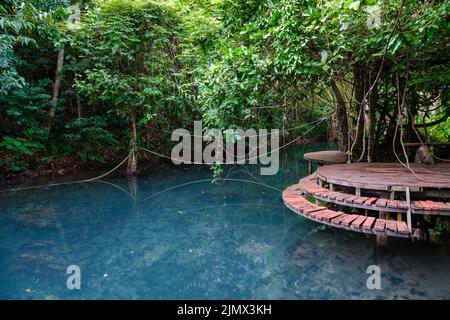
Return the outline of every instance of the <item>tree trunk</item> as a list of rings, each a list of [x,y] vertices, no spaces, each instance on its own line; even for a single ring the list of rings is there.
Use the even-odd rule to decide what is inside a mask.
[[[357,146],[362,146],[364,137],[363,133],[364,129],[364,105],[363,101],[364,99],[366,87],[365,79],[360,67],[356,65],[354,69],[355,85],[355,98],[357,114],[355,127],[355,131],[352,138],[352,145]],[[353,152],[349,155],[352,161],[353,157],[354,150],[350,150]]]
[[[81,100],[78,94],[78,92],[76,96],[77,104],[77,113],[78,119],[81,119],[82,117],[82,109]]]
[[[375,113],[377,108],[378,102],[378,86],[377,83],[369,94],[368,100],[367,127],[368,146],[367,155],[367,161],[370,162],[374,160],[375,142],[375,120],[376,122]],[[369,82],[371,86],[374,80],[375,82],[375,78],[371,78]]]
[[[374,68],[370,66],[363,66],[359,65],[354,67],[355,85],[356,85],[355,92],[355,97],[358,107],[358,117],[357,121],[359,121],[358,132],[355,133],[355,145],[360,145],[362,142],[362,153],[360,157],[361,161],[363,159],[365,154],[367,154],[367,161],[370,162],[374,160],[375,132],[375,113],[378,102],[378,90],[377,85],[372,86],[375,79],[372,72]]]
[[[337,140],[340,151],[346,151],[348,134],[348,128],[347,117],[346,104],[344,99],[338,87],[334,81],[331,82],[331,87],[336,100],[335,112],[333,117],[332,130],[332,139]]]
[[[62,47],[58,54],[56,70],[55,77],[55,79],[53,87],[53,95],[51,101],[51,105],[48,114],[48,116],[50,120],[54,118],[56,110],[56,105],[59,98],[59,94],[63,75],[63,71],[64,59],[65,55],[64,46],[62,46]]]
[[[128,160],[128,167],[127,169],[128,175],[134,175],[137,173],[138,169],[137,164],[138,160],[137,155],[137,130],[136,119],[134,114],[131,110],[130,112],[131,122],[132,146],[132,152],[129,159]]]

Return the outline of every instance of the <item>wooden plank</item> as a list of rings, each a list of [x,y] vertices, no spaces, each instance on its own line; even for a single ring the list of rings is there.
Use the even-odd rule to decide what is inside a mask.
[[[376,218],[374,217],[366,217],[368,218],[364,221],[363,225],[363,229],[367,230],[371,230],[375,222]]]
[[[361,204],[361,205],[370,198],[366,197],[359,197],[353,201],[355,202],[353,203],[360,204]]]
[[[365,203],[363,204],[370,205],[374,203],[379,199],[375,197],[372,197],[370,198],[363,202]]]
[[[386,230],[396,233],[394,232],[397,232],[397,221],[391,220],[387,220],[386,223]]]
[[[393,200],[388,200],[387,203],[387,207],[390,208],[398,208],[398,204],[397,201]]]
[[[356,219],[358,218],[358,215],[350,215],[350,216],[341,221],[341,225],[348,226]]]
[[[426,201],[426,202],[431,209],[431,210],[435,210],[438,211],[440,207],[433,201],[427,200]]]
[[[411,204],[412,208],[415,209],[419,210],[423,210],[424,208],[420,203],[419,201],[413,201]]]
[[[403,234],[410,234],[410,232],[407,225],[404,221],[398,221],[396,222],[397,224],[397,229],[398,233]]]
[[[305,199],[299,194],[298,195],[286,197],[284,197],[284,200],[288,201],[292,204],[298,204],[305,203]]]
[[[314,211],[308,213],[308,216],[315,218],[316,216],[321,214],[324,209],[325,211],[325,208],[322,209]]]
[[[329,210],[328,214],[325,216],[323,216],[323,220],[327,221],[331,221],[331,220],[340,216],[344,213],[342,212],[338,212],[330,210]]]
[[[299,210],[303,210],[302,211],[305,209],[310,208],[310,205],[306,203],[295,203],[289,202],[290,205],[295,208]]]
[[[299,195],[294,199],[285,199],[285,201],[289,202],[291,205],[296,206],[305,206],[310,205],[310,201],[309,203],[306,199],[304,200],[302,200],[303,197]]]
[[[433,205],[431,201],[419,201],[420,205],[422,206],[423,210],[428,211],[433,211],[434,206]]]
[[[408,208],[407,202],[405,201],[398,201],[397,204],[398,204],[398,208],[401,209],[407,210]]]
[[[447,209],[445,205],[445,203],[441,202],[435,202],[435,203],[438,207],[439,209],[437,210],[442,211],[446,211]]]
[[[361,215],[356,218],[358,219],[356,219],[351,223],[351,227],[355,229],[357,229],[361,228],[362,225],[367,218],[367,216],[363,216]]]
[[[321,214],[316,215],[315,218],[319,220],[325,220],[325,217],[329,215],[331,211],[332,212],[335,212],[331,210],[324,210],[319,213]]]
[[[301,215],[305,214],[304,211],[307,207],[291,206],[295,212],[296,211],[298,213],[303,214]]]
[[[335,192],[332,192],[328,195],[328,199],[333,200],[335,200],[337,195],[339,194]]]
[[[308,214],[306,215],[312,214],[318,211],[321,211],[326,209],[326,207],[323,207],[313,206],[311,207],[303,210],[304,214]]]
[[[335,218],[330,221],[333,223],[339,225],[341,222],[343,220],[349,216],[349,215],[344,213],[343,215],[342,213],[342,215]]]
[[[386,207],[387,203],[387,199],[378,199],[375,204],[378,207]]]
[[[384,232],[386,224],[386,220],[382,219],[377,219],[375,222],[375,224],[373,228],[376,232]]]
[[[336,201],[343,201],[347,198],[349,197],[353,197],[352,195],[340,193],[340,194],[336,196]]]
[[[291,198],[297,196],[299,193],[292,191],[288,191],[290,192],[283,192],[282,197],[285,198]]]
[[[354,200],[359,198],[357,197],[359,196],[353,196],[346,198],[344,201],[344,202],[349,203],[353,203]]]
[[[328,191],[321,191],[323,192],[319,192],[315,193],[315,196],[320,196],[318,197],[324,198],[326,199],[329,193]]]

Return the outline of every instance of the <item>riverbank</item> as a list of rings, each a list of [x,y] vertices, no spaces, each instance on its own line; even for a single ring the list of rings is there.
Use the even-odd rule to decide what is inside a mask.
[[[112,169],[120,163],[127,155],[124,151],[119,153],[111,152],[102,155],[103,162],[95,161],[87,161],[82,159],[77,155],[72,156],[68,155],[59,156],[52,161],[47,160],[50,158],[28,159],[22,159],[23,168],[15,167],[14,163],[9,159],[8,153],[0,151],[0,164],[2,164],[0,174],[0,186],[5,186],[14,184],[38,177],[51,177],[52,179],[65,176],[69,174],[83,174],[105,172]],[[145,174],[153,170],[162,163],[171,162],[167,158],[159,157],[147,152],[140,152],[139,157],[138,174]],[[321,144],[325,144],[325,137],[316,137],[308,138],[302,137],[291,144],[296,147],[305,147],[309,145]],[[118,171],[126,175],[124,168]],[[283,142],[290,144],[291,140]],[[16,172],[13,169],[22,169]],[[9,166],[4,164],[10,162]]]
[[[104,159],[104,162],[92,161],[85,161],[76,156],[62,156],[50,163],[46,163],[42,161],[37,164],[34,160],[30,167],[18,172],[10,170],[0,172],[0,186],[8,186],[23,182],[29,179],[44,178],[54,179],[63,177],[69,175],[78,175],[100,174],[112,169],[120,163],[127,155],[122,153],[116,155],[112,155]],[[159,158],[142,155],[142,158],[139,165],[139,174],[144,174],[150,172],[153,168],[168,160]],[[126,174],[126,163],[123,167],[118,169],[119,174],[125,176]]]

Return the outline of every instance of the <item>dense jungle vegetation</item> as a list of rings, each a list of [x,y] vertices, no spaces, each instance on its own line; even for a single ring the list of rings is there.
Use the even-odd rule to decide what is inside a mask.
[[[238,128],[280,128],[284,143],[297,138],[321,137],[336,142],[355,161],[395,160],[411,154],[412,150],[402,150],[401,142],[433,141],[448,142],[450,137],[449,69],[449,1],[443,0],[180,0],[167,1],[133,0],[2,0],[0,6],[0,177],[10,179],[20,175],[67,171],[92,163],[116,164],[132,150],[136,150],[130,158],[129,169],[135,172],[138,163],[152,162],[159,156],[137,150],[141,147],[170,156],[172,130],[179,128],[191,128],[194,120],[203,120],[204,126],[224,130]],[[436,156],[445,157],[446,148],[435,148]]]

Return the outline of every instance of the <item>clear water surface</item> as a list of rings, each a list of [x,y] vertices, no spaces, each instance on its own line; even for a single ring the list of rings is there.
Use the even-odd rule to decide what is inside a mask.
[[[111,184],[96,182],[0,194],[0,298],[5,299],[409,299],[450,299],[450,251],[448,246],[390,239],[388,249],[376,250],[374,237],[326,227],[298,216],[282,205],[281,192],[263,185],[283,189],[306,174],[306,166],[301,160],[304,152],[324,148],[320,146],[295,147],[282,156],[281,169],[277,176],[262,177],[256,167],[226,166],[223,176],[234,180],[215,183],[199,180],[212,178],[208,166],[169,166],[147,177],[139,177],[135,186],[120,178],[108,180]],[[368,265],[379,265],[382,273],[380,290],[369,290],[366,285]],[[68,290],[66,268],[70,265],[78,265],[81,270],[81,290]],[[131,189],[137,192],[136,202],[128,193]]]

